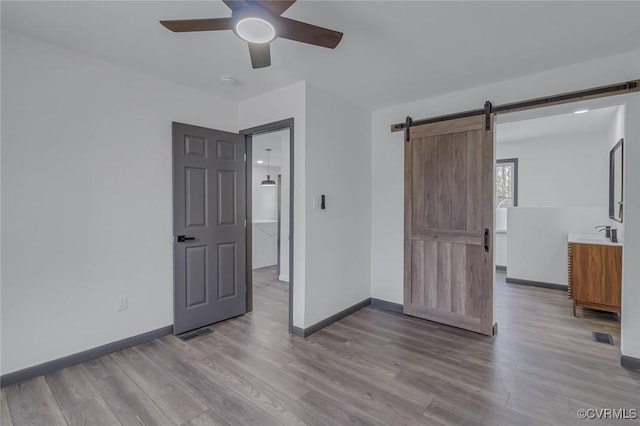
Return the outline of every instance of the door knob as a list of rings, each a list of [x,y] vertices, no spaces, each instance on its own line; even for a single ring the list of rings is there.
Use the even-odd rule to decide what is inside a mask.
[[[195,240],[195,237],[187,237],[184,235],[178,235],[177,238],[177,242],[183,242],[193,240]]]

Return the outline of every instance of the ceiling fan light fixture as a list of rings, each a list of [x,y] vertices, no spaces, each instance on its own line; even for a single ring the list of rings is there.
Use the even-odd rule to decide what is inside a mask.
[[[276,34],[274,26],[265,19],[256,17],[246,17],[237,21],[235,25],[235,33],[242,39],[250,43],[267,43],[271,41],[275,38]]]

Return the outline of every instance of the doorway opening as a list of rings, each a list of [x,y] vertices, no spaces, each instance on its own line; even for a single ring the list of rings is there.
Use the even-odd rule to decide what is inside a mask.
[[[288,322],[288,330],[292,333],[293,274],[293,178],[293,118],[246,130],[238,134],[176,122],[172,123],[173,165],[174,251],[174,317],[173,334],[180,334],[245,314],[254,309],[254,271],[263,291],[256,299],[266,302],[263,306],[270,309],[266,317],[281,317],[283,326]],[[279,286],[282,291],[277,298],[272,290]]]
[[[496,125],[495,214],[494,252],[496,268],[496,318],[503,323],[522,322],[529,312],[532,327],[541,326],[551,335],[570,326],[583,331],[586,340],[591,340],[591,331],[611,334],[617,346],[620,341],[620,327],[622,260],[624,229],[622,218],[622,185],[623,181],[622,152],[616,153],[616,147],[623,146],[624,134],[625,107],[611,100],[605,101],[575,103],[523,112],[507,113],[499,116]],[[530,311],[529,306],[537,306],[536,312]]]
[[[286,317],[289,333],[293,330],[293,188],[293,118],[241,131],[245,137],[247,158],[247,312],[255,310],[267,314],[276,321]]]

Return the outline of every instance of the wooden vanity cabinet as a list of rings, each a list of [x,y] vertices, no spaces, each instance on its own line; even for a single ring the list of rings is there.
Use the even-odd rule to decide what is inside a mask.
[[[568,279],[569,289],[569,296],[573,301],[573,315],[576,316],[576,305],[609,312],[620,313],[621,309],[622,254],[622,246],[574,243],[569,243],[569,275]]]

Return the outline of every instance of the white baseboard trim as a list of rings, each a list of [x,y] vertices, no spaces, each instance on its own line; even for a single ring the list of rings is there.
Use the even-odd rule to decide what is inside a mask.
[[[288,284],[289,280],[289,277],[286,275],[279,275],[279,278],[277,278],[281,281],[287,282]]]

